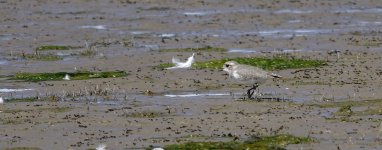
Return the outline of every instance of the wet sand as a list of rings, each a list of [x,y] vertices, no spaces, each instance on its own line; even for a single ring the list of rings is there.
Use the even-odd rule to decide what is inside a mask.
[[[301,145],[289,145],[286,149],[381,149],[382,126],[381,122],[380,103],[350,107],[354,114],[342,115],[337,113],[341,107],[317,107],[320,105],[335,102],[360,101],[381,99],[382,54],[380,50],[380,24],[378,16],[381,11],[376,1],[319,1],[289,2],[257,1],[252,4],[242,1],[218,3],[214,1],[197,2],[117,1],[44,1],[2,2],[0,10],[3,20],[0,29],[5,32],[0,33],[0,89],[34,89],[20,92],[1,92],[0,96],[6,98],[34,96],[53,96],[58,98],[58,102],[8,103],[0,105],[0,149],[15,147],[37,147],[43,149],[79,149],[94,148],[103,142],[110,149],[143,149],[150,146],[159,147],[170,144],[191,141],[229,141],[236,139],[243,141],[253,135],[261,136],[284,134],[314,138],[318,142]],[[281,98],[286,100],[281,102],[270,100],[260,101],[238,101],[249,85],[240,84],[230,78],[221,70],[201,70],[191,69],[161,70],[153,67],[163,63],[169,63],[174,55],[185,60],[192,52],[160,52],[159,49],[170,48],[203,47],[205,46],[221,47],[239,50],[239,52],[198,52],[195,57],[197,61],[205,61],[213,59],[243,57],[273,57],[281,55],[298,58],[326,60],[328,65],[316,68],[294,69],[274,71],[285,78],[268,82],[260,87],[260,92],[271,98]],[[123,70],[130,74],[122,78],[97,79],[74,81],[62,81],[26,82],[7,80],[7,76],[20,72],[56,72],[63,71],[72,72],[76,70],[106,71]],[[42,45],[68,45],[85,47],[85,43],[95,44],[95,55],[89,56],[72,55],[79,53],[83,48],[66,51],[45,52],[57,55],[65,54],[63,60],[51,62],[21,59],[14,56],[21,53],[34,53],[35,48]],[[359,114],[355,113],[375,109],[380,112]],[[99,91],[92,95],[88,94],[89,91]]]

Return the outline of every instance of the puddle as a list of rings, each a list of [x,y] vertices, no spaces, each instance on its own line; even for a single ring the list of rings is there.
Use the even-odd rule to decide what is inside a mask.
[[[382,8],[352,8],[348,9],[343,9],[332,11],[335,13],[382,13]]]
[[[170,38],[175,36],[176,35],[172,33],[168,33],[166,34],[162,34],[158,36],[161,37],[165,37]]]
[[[175,98],[195,98],[198,100],[203,100],[203,98],[209,99],[207,98],[209,97],[214,98],[218,98],[222,100],[238,100],[242,98],[244,96],[242,92],[237,92],[239,93],[192,93],[174,94],[167,94],[163,95],[164,97]],[[276,101],[295,101],[294,99],[280,96],[279,94],[271,93],[260,93],[262,94],[257,96],[257,97],[263,100]]]
[[[64,57],[68,56],[72,56],[72,53],[68,53],[58,52],[55,54],[58,56]]]
[[[232,94],[228,93],[203,93],[199,94],[195,93],[190,93],[188,94],[166,94],[163,96],[168,97],[172,97],[170,98],[179,97],[200,97],[215,96],[229,96]]]
[[[321,112],[320,115],[321,117],[326,118],[332,118],[334,113],[336,112],[336,108],[329,108],[325,110],[324,111],[326,112]]]
[[[153,45],[155,44],[151,45],[146,44],[144,45],[139,45],[135,48],[141,48],[151,50],[159,50],[160,49],[159,45]]]
[[[151,32],[145,31],[130,31],[130,34],[137,35],[148,34]]]
[[[17,92],[30,91],[34,89],[11,89],[3,88],[5,89],[0,89],[0,92],[5,92],[3,93],[12,92]]]
[[[264,9],[244,8],[236,8],[232,9],[226,9],[212,10],[208,10],[190,11],[185,12],[181,13],[184,15],[191,16],[202,16],[219,14],[238,13],[247,13],[260,12],[266,13],[285,14],[306,14],[315,12],[312,10],[308,10],[292,9],[282,9],[278,10]],[[317,11],[319,11],[318,9]]]
[[[355,26],[378,26],[382,25],[382,22],[377,21],[373,22],[365,21],[358,21],[354,24],[352,25]]]
[[[195,11],[183,12],[183,15],[190,16],[200,16],[213,15],[218,14],[231,13],[240,12],[244,12],[244,10],[236,9],[231,9],[233,10],[228,9],[226,10],[205,10]]]
[[[337,31],[337,29],[277,29],[275,30],[271,30],[259,31],[258,34],[260,34],[262,36],[276,36],[274,35],[281,36],[305,36],[309,35],[324,34],[333,33]]]
[[[12,39],[12,35],[10,34],[1,34],[0,36],[0,40],[5,41],[13,40]]]
[[[94,26],[80,26],[80,28],[85,29],[92,29],[103,30],[107,29],[106,26],[102,25],[96,25]]]
[[[337,34],[354,30],[356,29],[276,29],[274,30],[267,30],[253,31],[231,30],[218,30],[210,31],[212,30],[198,31],[183,32],[173,33],[150,33],[151,36],[164,37],[174,37],[175,35],[183,38],[196,36],[203,37],[227,38],[235,38],[239,36],[256,35],[267,37],[280,37],[289,38],[295,36],[314,36],[322,34]]]
[[[9,61],[4,60],[0,60],[0,65],[8,64],[6,63]]]
[[[185,12],[182,14],[186,15],[195,16],[201,16],[209,14],[206,12]]]
[[[96,103],[94,104],[107,105],[119,105],[123,102],[122,101],[116,100],[106,100],[108,101],[104,100],[99,100],[95,102],[91,102],[89,103],[92,104]]]
[[[278,9],[280,10],[264,9],[243,8],[237,9],[238,8],[234,9],[229,9],[209,10],[198,10],[182,12],[183,15],[190,16],[203,16],[219,14],[240,13],[247,13],[260,12],[264,13],[285,14],[302,14],[319,13],[323,12],[338,13],[380,13],[382,12],[382,8],[346,8],[334,10],[330,9],[329,10],[317,9],[305,10],[307,9]]]
[[[236,53],[257,53],[257,51],[253,49],[243,49],[235,48],[231,48],[227,50],[229,51],[227,52]]]
[[[274,53],[289,53],[300,52],[304,51],[305,52],[308,50],[298,49],[277,49],[274,51],[271,52]]]
[[[302,20],[289,20],[288,23],[298,23],[302,22]]]
[[[314,12],[311,10],[304,10],[290,9],[284,9],[280,10],[274,11],[275,14],[306,14]]]

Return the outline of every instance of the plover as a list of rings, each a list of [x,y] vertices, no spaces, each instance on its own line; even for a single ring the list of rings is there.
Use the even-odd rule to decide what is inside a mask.
[[[254,93],[254,92],[260,84],[264,83],[267,79],[272,78],[281,78],[281,76],[273,73],[270,73],[259,68],[252,66],[248,65],[240,64],[234,61],[229,61],[224,63],[223,70],[227,72],[228,72],[229,76],[235,79],[239,80],[253,83],[253,86],[249,89],[247,91],[247,95],[249,99],[251,99]]]
[[[183,68],[187,68],[191,67],[191,66],[194,62],[195,61],[194,57],[195,53],[193,53],[187,60],[186,62],[181,62],[178,58],[174,57],[172,59],[172,63],[176,65],[175,66],[167,68],[165,69],[170,69]]]

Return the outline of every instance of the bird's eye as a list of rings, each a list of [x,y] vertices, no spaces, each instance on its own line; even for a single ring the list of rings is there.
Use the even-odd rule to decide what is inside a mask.
[[[225,64],[225,67],[229,68],[227,67],[231,66],[229,64]]]

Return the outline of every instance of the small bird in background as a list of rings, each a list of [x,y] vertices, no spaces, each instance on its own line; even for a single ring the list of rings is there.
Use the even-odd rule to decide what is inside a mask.
[[[64,80],[70,80],[70,77],[67,73],[63,79]]]
[[[195,53],[193,53],[187,60],[186,62],[182,62],[178,59],[180,58],[173,57],[172,60],[172,62],[175,66],[167,68],[165,69],[170,69],[185,68],[190,68],[194,62],[195,61],[194,57]]]
[[[250,82],[254,85],[249,89],[247,91],[247,95],[249,99],[253,98],[254,91],[258,88],[259,85],[264,83],[267,79],[272,78],[280,78],[282,77],[278,75],[273,73],[270,73],[259,68],[252,66],[248,65],[240,64],[234,61],[229,61],[224,63],[223,67],[223,71],[224,71],[228,72],[229,76],[235,79],[248,82]]]
[[[3,104],[4,102],[4,100],[1,96],[0,98],[0,104]]]
[[[101,144],[97,146],[96,150],[106,150],[106,146],[107,148],[106,144]]]

